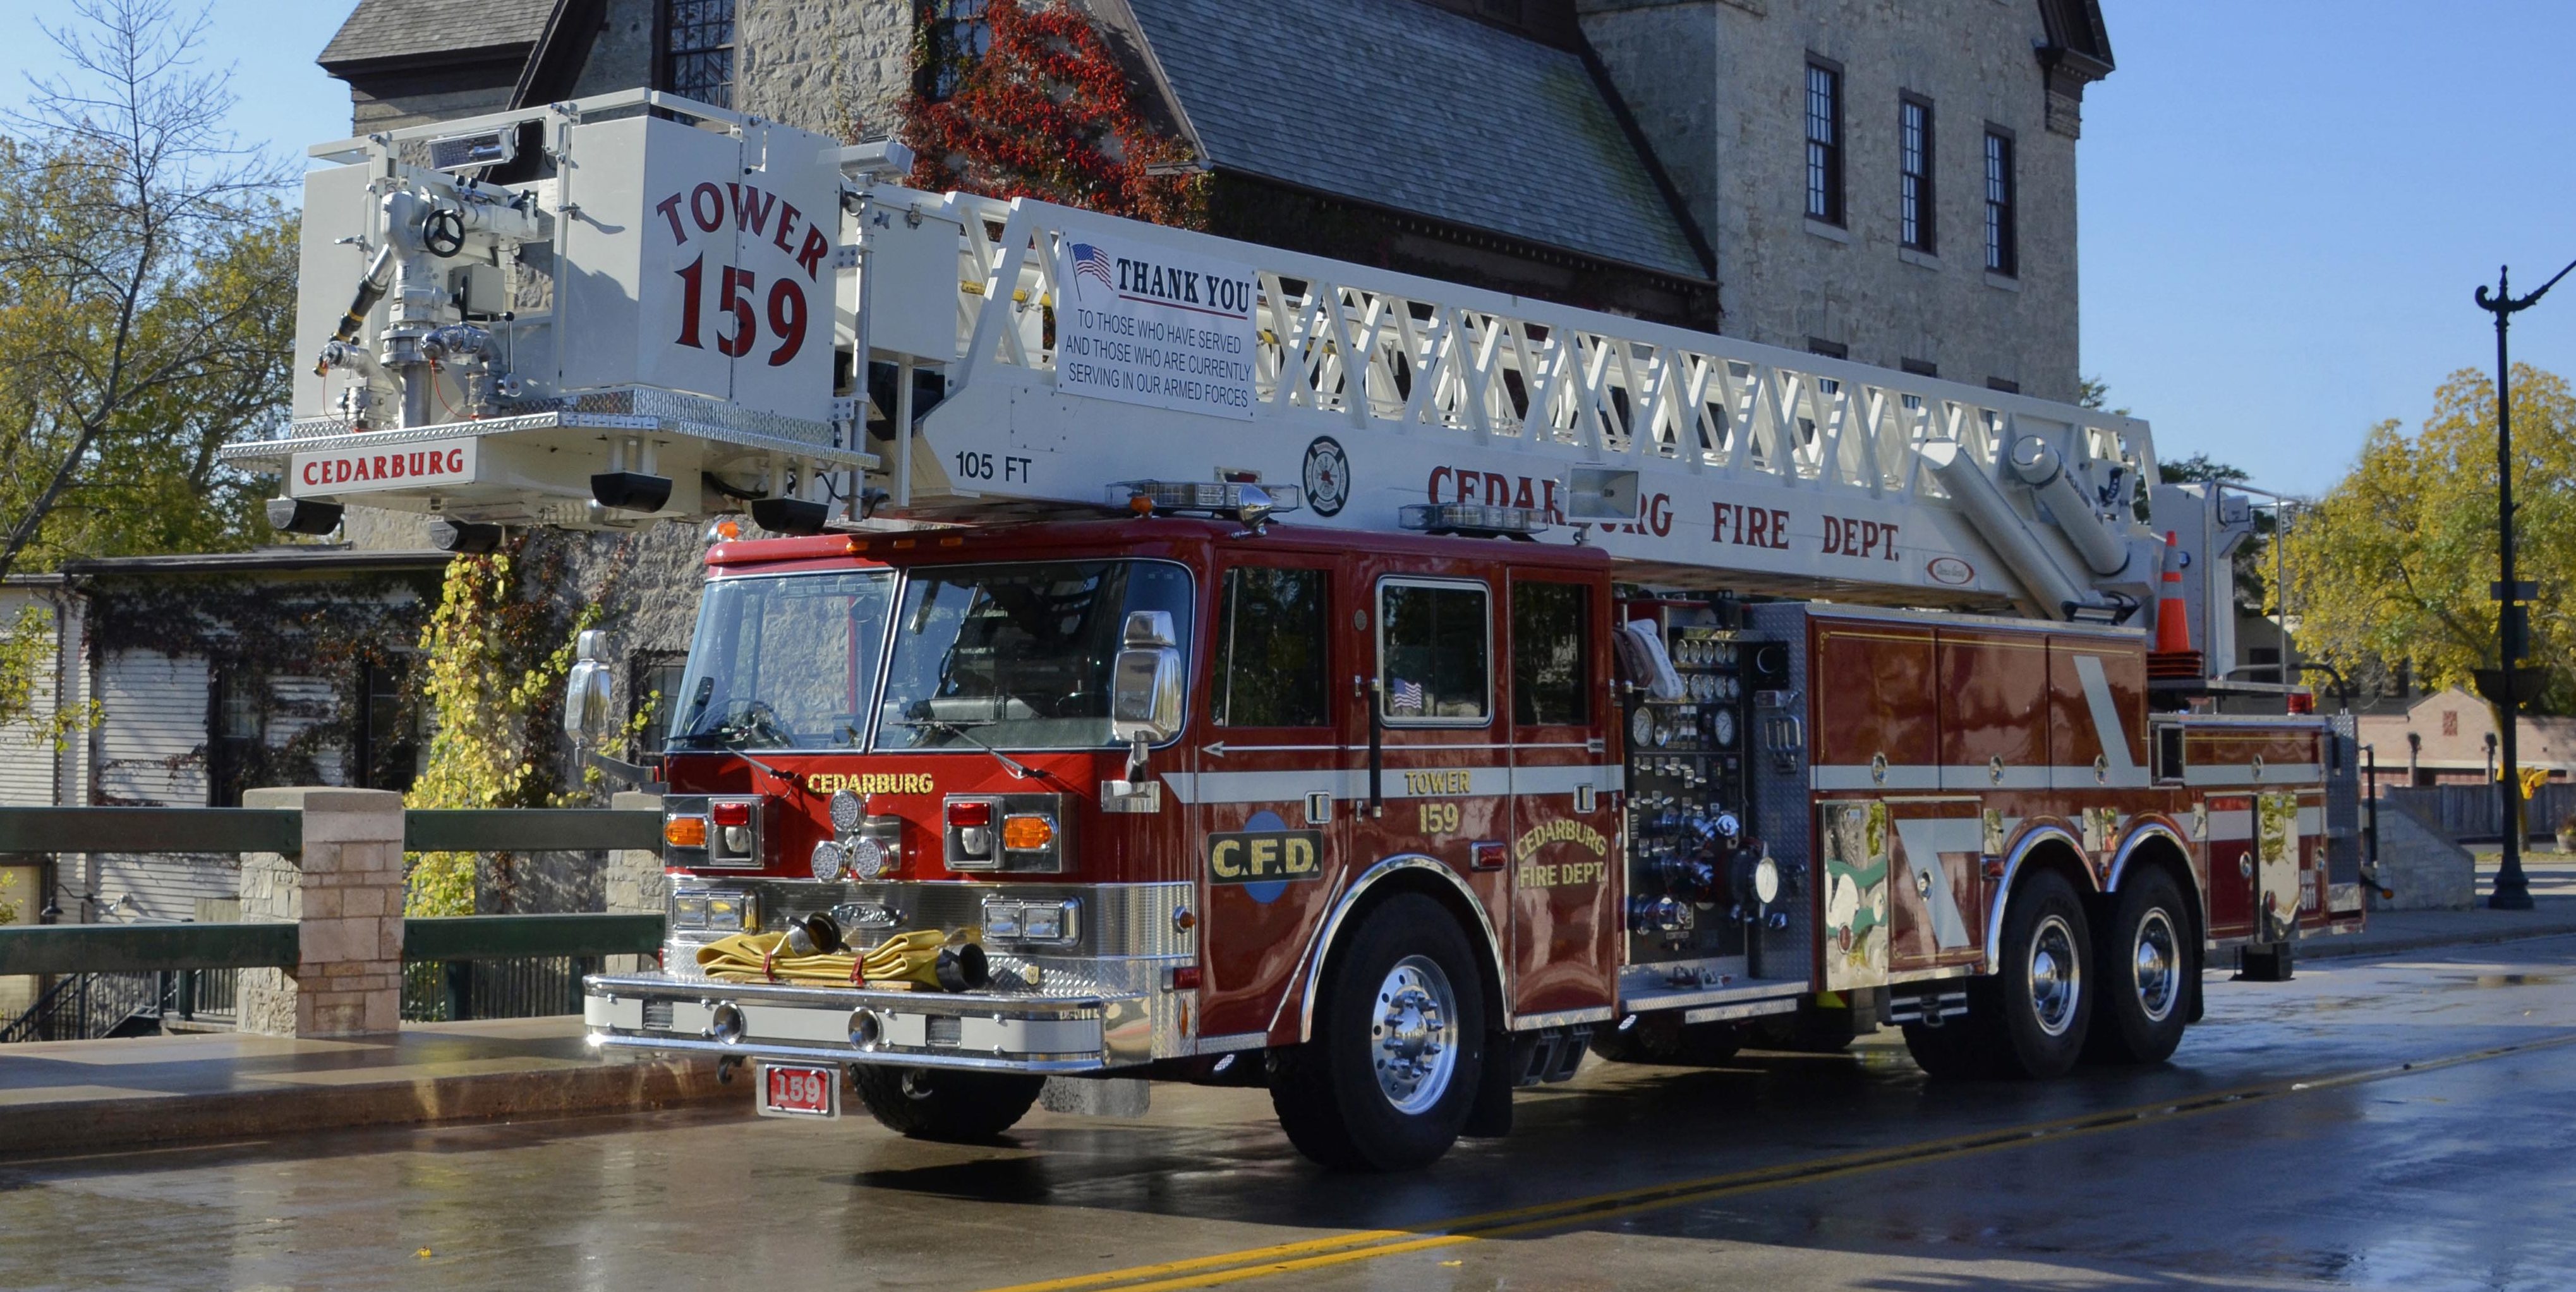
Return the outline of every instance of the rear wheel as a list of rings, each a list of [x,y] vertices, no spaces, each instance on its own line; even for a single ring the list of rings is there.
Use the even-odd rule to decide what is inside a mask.
[[[1310,1042],[1276,1052],[1271,1084],[1274,1107],[1290,1140],[1305,1155],[1329,1168],[1386,1171],[1414,1169],[1436,1161],[1454,1143],[1472,1109],[1485,1062],[1486,1027],[1481,979],[1469,942],[1447,911],[1429,897],[1398,893],[1371,911],[1354,931],[1322,988]]]
[[[989,1140],[1016,1124],[1038,1099],[1044,1078],[1019,1074],[863,1065],[854,1068],[854,1084],[871,1112],[884,1126],[912,1138],[937,1141],[966,1142]]]
[[[2058,1076],[2070,1070],[2082,1054],[2091,1021],[2093,956],[2083,907],[2072,885],[2058,873],[2043,870],[2024,879],[2011,896],[2004,925],[1999,980],[1992,989],[2006,1070],[2037,1079]]]
[[[2188,1019],[2190,983],[2198,962],[2180,889],[2166,871],[2150,870],[2137,875],[2116,894],[2097,952],[2096,976],[2099,987],[2086,1057],[2105,1063],[2161,1063],[2178,1047]]]

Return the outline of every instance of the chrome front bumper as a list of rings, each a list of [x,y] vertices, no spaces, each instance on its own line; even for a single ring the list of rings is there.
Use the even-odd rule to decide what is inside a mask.
[[[1187,1016],[1186,992],[1049,994],[947,993],[733,982],[650,973],[594,976],[585,979],[585,1023],[592,1046],[750,1058],[1010,1071],[1035,1074],[1089,1072],[1144,1064],[1168,1046],[1172,1015]],[[744,1026],[737,1040],[718,1039],[713,1025],[718,1006],[729,1002],[740,1011]],[[853,1038],[864,1012],[875,1034],[865,1045]]]

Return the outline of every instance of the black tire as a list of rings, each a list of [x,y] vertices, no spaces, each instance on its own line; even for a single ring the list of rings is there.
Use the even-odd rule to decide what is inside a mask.
[[[2119,1064],[2154,1064],[2168,1059],[2181,1042],[2190,1012],[2190,985],[2199,970],[2198,945],[2180,888],[2166,871],[2155,869],[2136,874],[2112,898],[2108,920],[2097,939],[2094,1018],[2084,1056],[2090,1061]]]
[[[1273,1106],[1290,1141],[1307,1157],[1331,1169],[1398,1172],[1428,1166],[1451,1148],[1473,1110],[1486,1059],[1487,1038],[1481,966],[1463,930],[1437,902],[1418,894],[1395,894],[1369,912],[1335,954],[1315,1011],[1313,1040],[1274,1052],[1271,1086]],[[1408,1067],[1382,1082],[1379,1069],[1390,1057]],[[1415,1062],[1425,1065],[1420,1079],[1404,1084]],[[1444,1006],[1433,986],[1432,970],[1447,992]],[[1387,991],[1400,970],[1414,978]],[[1404,1015],[1391,1031],[1384,1010]],[[1418,1049],[1448,1037],[1437,1053]],[[1438,1062],[1441,1052],[1453,1056],[1445,1068]],[[1407,1089],[1400,1105],[1395,1088]]]
[[[2001,994],[1991,979],[1969,983],[1967,1013],[1934,1026],[1918,1023],[1905,1023],[1901,1029],[1910,1054],[1927,1075],[1940,1080],[1976,1080],[2003,1075],[2003,1059],[2008,1050],[2000,1034]]]
[[[2039,1080],[2064,1075],[2083,1055],[2096,994],[2088,924],[2082,903],[2071,883],[2054,871],[2042,871],[2024,878],[2009,897],[1995,984],[1984,993],[1994,1000],[2003,1071]]]
[[[911,1138],[945,1142],[987,1142],[1016,1124],[1036,1102],[1043,1085],[1042,1076],[876,1065],[855,1066],[853,1082],[872,1115],[886,1127]]]

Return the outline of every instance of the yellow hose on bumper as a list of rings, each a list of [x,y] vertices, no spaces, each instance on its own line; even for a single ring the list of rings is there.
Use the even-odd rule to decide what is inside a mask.
[[[785,932],[731,935],[697,949],[697,963],[711,977],[728,981],[796,983],[907,989],[918,987],[952,991],[974,990],[987,982],[986,958],[977,941],[980,929],[959,929],[953,947],[951,935],[938,930],[921,930],[894,935],[862,953],[839,952],[798,955],[789,949]]]

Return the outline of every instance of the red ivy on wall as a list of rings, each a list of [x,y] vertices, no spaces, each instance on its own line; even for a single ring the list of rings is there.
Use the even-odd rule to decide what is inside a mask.
[[[934,191],[957,189],[1005,199],[1023,196],[1181,227],[1204,225],[1204,187],[1197,172],[1151,174],[1151,167],[1187,160],[1187,146],[1159,133],[1138,111],[1126,75],[1087,16],[1058,1],[987,0],[982,8],[990,43],[980,55],[934,70],[932,60],[955,57],[933,46],[934,6],[916,2],[915,88],[902,105],[903,137],[917,154],[911,184]],[[951,72],[954,84],[946,98],[934,100],[922,94],[919,84],[935,71]]]

